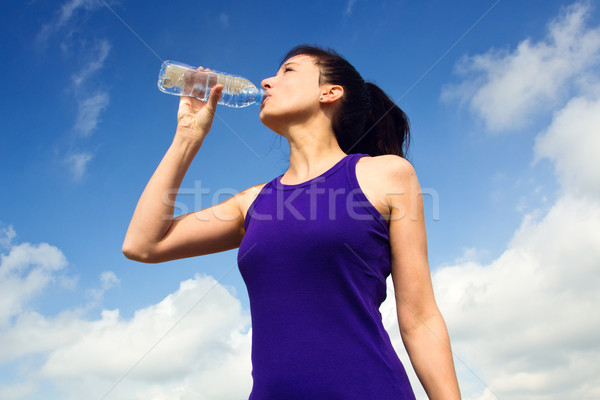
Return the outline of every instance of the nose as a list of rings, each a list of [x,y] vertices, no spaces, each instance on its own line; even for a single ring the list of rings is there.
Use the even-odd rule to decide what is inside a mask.
[[[271,82],[272,78],[267,78],[261,81],[261,87],[266,90],[271,88],[272,87]]]

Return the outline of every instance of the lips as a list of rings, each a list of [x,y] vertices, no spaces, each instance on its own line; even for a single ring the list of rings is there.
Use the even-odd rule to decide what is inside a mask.
[[[270,96],[270,94],[266,93],[265,92],[265,96],[264,96],[262,101],[260,107],[263,107],[266,101]]]

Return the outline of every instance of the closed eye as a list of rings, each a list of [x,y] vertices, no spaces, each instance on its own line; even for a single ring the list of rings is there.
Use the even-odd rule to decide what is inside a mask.
[[[283,64],[278,72],[284,74],[290,71],[294,71],[294,68],[291,66],[296,63],[294,62],[290,62]]]

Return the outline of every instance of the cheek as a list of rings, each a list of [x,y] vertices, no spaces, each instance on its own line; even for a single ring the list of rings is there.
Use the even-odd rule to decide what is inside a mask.
[[[290,101],[293,101],[296,105],[304,108],[310,106],[318,104],[319,92],[318,88],[315,88],[307,82],[305,85],[299,87],[295,92],[290,94]]]
[[[318,100],[320,91],[319,87],[315,87],[314,82],[310,81],[297,81],[292,85],[288,85],[280,84],[272,97],[267,99],[261,111],[261,116],[274,115],[294,114],[300,112],[304,112],[309,108],[313,108],[318,107]]]

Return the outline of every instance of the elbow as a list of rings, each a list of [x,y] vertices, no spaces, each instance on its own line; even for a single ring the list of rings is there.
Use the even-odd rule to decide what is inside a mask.
[[[399,316],[399,322],[400,332],[403,339],[408,339],[420,336],[423,329],[431,330],[435,326],[437,328],[440,322],[444,324],[442,316],[437,307],[433,306],[431,308],[418,312],[414,309],[406,310],[402,313],[402,317]]]
[[[137,246],[131,243],[126,240],[123,244],[122,248],[122,252],[126,258],[135,261],[145,263],[154,263],[158,262],[152,255],[150,251],[140,246]]]
[[[400,334],[402,338],[405,342],[416,335],[422,325],[423,321],[416,318],[406,319],[399,321]]]
[[[123,254],[127,259],[140,262],[143,262],[144,257],[143,254],[134,250],[129,247],[123,246],[122,251]]]

